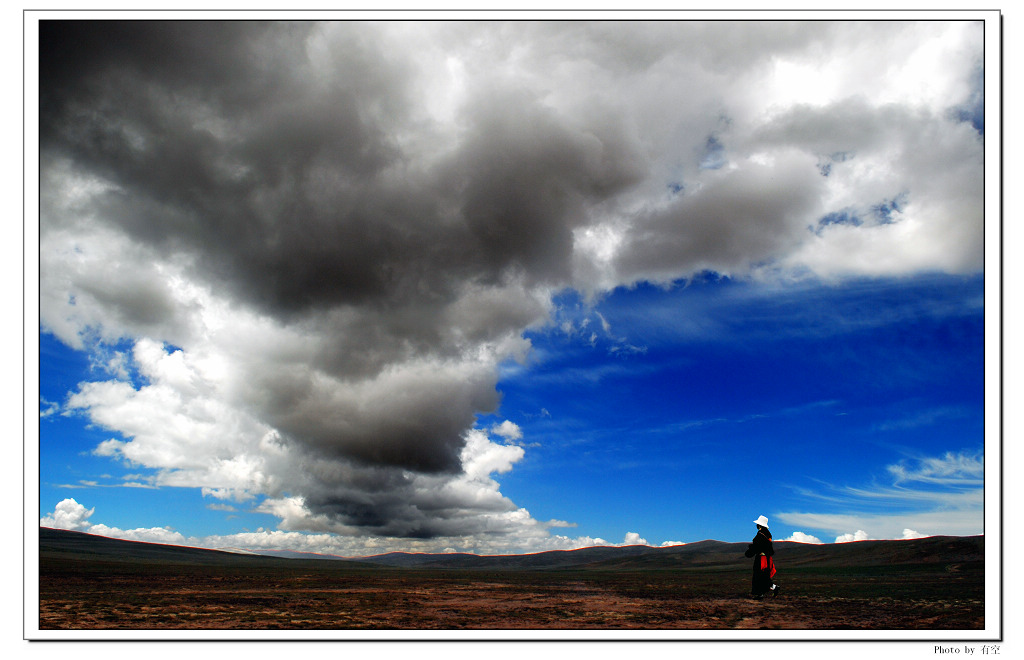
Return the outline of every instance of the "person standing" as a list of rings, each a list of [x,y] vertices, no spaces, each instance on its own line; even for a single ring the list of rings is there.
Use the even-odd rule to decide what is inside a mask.
[[[761,600],[769,592],[773,598],[777,596],[780,588],[772,581],[776,571],[773,559],[774,551],[771,534],[768,527],[768,519],[762,515],[754,522],[757,527],[757,532],[745,553],[745,557],[754,557],[751,595],[754,599]]]

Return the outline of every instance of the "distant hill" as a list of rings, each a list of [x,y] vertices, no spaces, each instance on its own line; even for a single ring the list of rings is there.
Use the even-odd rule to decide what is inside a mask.
[[[39,527],[39,546],[40,560],[87,560],[114,562],[153,563],[172,565],[250,566],[255,568],[273,566],[294,566],[298,560],[236,551],[218,550],[116,539],[74,531]],[[343,562],[356,568],[366,568],[363,562]],[[319,557],[316,555],[305,555],[305,557]],[[323,559],[315,559],[319,564]]]
[[[381,567],[452,569],[547,570],[572,568],[594,570],[749,570],[750,560],[743,556],[748,543],[729,543],[710,540],[668,547],[630,546],[612,547],[606,546],[518,555],[502,555],[390,553],[362,558],[351,558],[283,551],[270,554],[252,554],[114,539],[75,531],[40,528],[39,559],[59,560],[63,559],[193,565],[289,567],[300,565],[368,570]],[[984,562],[984,536],[958,537],[940,536],[909,540],[887,540],[815,545],[790,542],[775,542],[776,562],[788,568],[837,568],[944,563],[948,565]]]
[[[657,549],[646,546],[598,546],[572,550],[563,550],[517,555],[479,555],[464,553],[427,554],[396,552],[353,559],[383,565],[409,567],[436,568],[520,568],[525,569],[556,568],[587,565],[609,560],[617,560],[641,556]]]
[[[774,543],[776,563],[789,569],[818,567],[828,568],[929,564],[933,563],[960,564],[984,561],[984,536],[956,537],[941,536],[909,540],[878,540],[831,544],[808,544],[778,541]],[[743,557],[748,543],[724,543],[715,541],[702,542],[664,548],[652,548],[650,552],[631,557],[619,557],[588,565],[592,568],[631,570],[651,570],[677,568],[696,568],[722,570],[730,568],[749,570],[750,559]]]
[[[748,544],[708,540],[689,544],[664,547],[636,546],[610,547],[594,547],[568,551],[553,551],[523,555],[497,555],[392,553],[356,559],[391,566],[430,568],[459,568],[544,569],[573,567],[616,570],[654,570],[695,568],[712,569],[749,569],[750,560],[743,556]],[[984,536],[970,537],[931,537],[922,539],[866,541],[837,544],[806,544],[791,542],[775,542],[776,562],[791,567],[830,566],[876,566],[896,564],[925,564],[934,562],[959,563],[984,561]]]

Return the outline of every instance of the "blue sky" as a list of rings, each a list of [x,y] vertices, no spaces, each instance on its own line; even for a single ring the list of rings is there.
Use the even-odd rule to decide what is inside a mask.
[[[776,539],[822,542],[984,532],[984,470],[994,431],[986,422],[995,282],[987,276],[986,205],[984,24],[967,22],[293,23],[50,23],[40,29],[39,523],[124,538],[254,550],[279,548],[358,556],[391,550],[525,552],[606,544],[746,540],[758,515],[767,515]]]
[[[814,528],[780,514],[873,516],[880,509],[870,498],[897,483],[890,466],[918,467],[923,460],[953,456],[969,461],[959,484],[936,488],[935,499],[888,501],[880,508],[896,525],[922,533],[981,533],[980,503],[968,495],[962,503],[971,522],[948,529],[928,529],[928,514],[949,509],[942,496],[980,488],[972,469],[984,454],[984,278],[932,275],[908,279],[862,281],[833,286],[801,286],[783,291],[711,278],[669,289],[648,286],[617,290],[593,306],[569,292],[556,298],[555,325],[528,333],[534,349],[526,363],[505,364],[497,388],[503,394],[499,415],[481,415],[477,425],[485,428],[510,419],[521,431],[526,456],[501,480],[502,492],[540,519],[571,519],[580,535],[618,542],[631,530],[655,546],[668,541],[741,540],[748,532],[747,510],[768,514],[779,539],[799,531],[828,542],[855,529]],[[41,516],[68,496],[117,515],[118,526],[127,529],[167,526],[194,537],[272,527],[274,517],[250,512],[251,507],[211,502],[195,489],[150,487],[140,476],[150,471],[117,464],[91,450],[112,435],[77,415],[48,414],[41,421]],[[41,337],[41,388],[44,411],[96,372],[85,356],[45,333]]]
[[[776,516],[784,512],[873,510],[866,500],[841,507],[818,500],[848,486],[873,490],[893,483],[886,467],[950,453],[978,457],[984,452],[983,278],[933,277],[856,283],[832,287],[800,287],[783,293],[725,281],[707,281],[668,291],[649,287],[616,291],[588,316],[575,300],[565,300],[565,315],[577,328],[586,317],[594,321],[582,332],[551,331],[531,336],[540,358],[527,369],[512,369],[500,386],[505,395],[501,412],[519,424],[525,436],[538,444],[502,485],[512,499],[571,506],[601,537],[614,537],[616,528],[633,524],[651,541],[743,538],[749,520],[728,520],[732,513],[753,506]],[[832,540],[836,535],[783,522],[775,528],[785,536],[800,530]],[[544,519],[548,509],[530,510]]]

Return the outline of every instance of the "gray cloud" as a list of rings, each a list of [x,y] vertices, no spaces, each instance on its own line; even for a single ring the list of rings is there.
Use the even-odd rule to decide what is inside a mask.
[[[785,154],[773,165],[756,165],[739,170],[726,170],[708,180],[697,195],[679,197],[663,207],[640,214],[634,221],[617,264],[621,279],[647,279],[665,281],[676,279],[682,267],[691,271],[709,270],[726,274],[743,273],[754,263],[773,259],[790,251],[798,244],[809,217],[820,211],[821,181],[806,175],[811,165],[805,158]]]
[[[950,110],[977,101],[978,30],[937,24],[611,22],[351,23],[45,21],[40,25],[41,309],[43,326],[74,346],[97,350],[121,339],[135,343],[135,367],[150,374],[142,387],[82,385],[71,405],[128,440],[103,446],[103,452],[156,470],[155,481],[244,497],[260,496],[287,529],[416,537],[535,533],[536,523],[500,494],[482,464],[506,471],[522,454],[473,434],[475,414],[498,410],[497,365],[530,350],[522,331],[547,321],[552,292],[569,286],[592,293],[642,280],[673,281],[708,269],[741,277],[763,267],[828,275],[980,268],[980,135]],[[971,56],[944,76],[967,82],[923,108],[852,53],[888,61],[886,48],[909,49],[929,41]],[[905,194],[916,230],[896,236],[885,227],[818,225],[823,215]],[[782,64],[812,68],[824,62],[842,79],[842,96],[821,102],[806,89],[790,88]],[[173,355],[156,349],[163,341],[184,349]],[[871,91],[885,88],[886,103],[875,103]]]
[[[42,149],[71,159],[80,167],[104,177],[116,187],[93,201],[95,213],[142,243],[192,256],[196,268],[274,314],[303,313],[328,305],[404,305],[428,296],[441,303],[453,301],[465,280],[496,284],[510,274],[562,283],[572,246],[571,228],[584,220],[582,201],[611,193],[636,177],[622,166],[621,149],[601,142],[602,127],[569,127],[527,95],[497,86],[473,97],[465,110],[467,130],[457,137],[445,162],[426,172],[407,162],[395,138],[405,124],[419,121],[405,105],[409,72],[368,51],[374,26],[352,25],[332,36],[320,67],[294,54],[312,29],[261,25],[250,34],[235,24],[157,25],[118,27],[110,41],[121,46],[63,54],[58,62],[41,67],[44,81],[79,76],[67,91],[44,95]],[[80,26],[81,40],[60,32],[43,38],[90,45],[111,28],[106,23]],[[68,60],[78,63],[70,73],[59,65]],[[218,45],[183,54],[210,40]]]

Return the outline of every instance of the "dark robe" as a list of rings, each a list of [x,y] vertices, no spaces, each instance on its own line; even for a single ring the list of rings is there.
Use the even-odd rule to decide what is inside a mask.
[[[773,560],[774,551],[771,534],[767,528],[759,527],[758,531],[745,553],[745,557],[754,557],[751,594],[755,596],[762,596],[770,590],[773,584],[772,576],[776,573]]]

